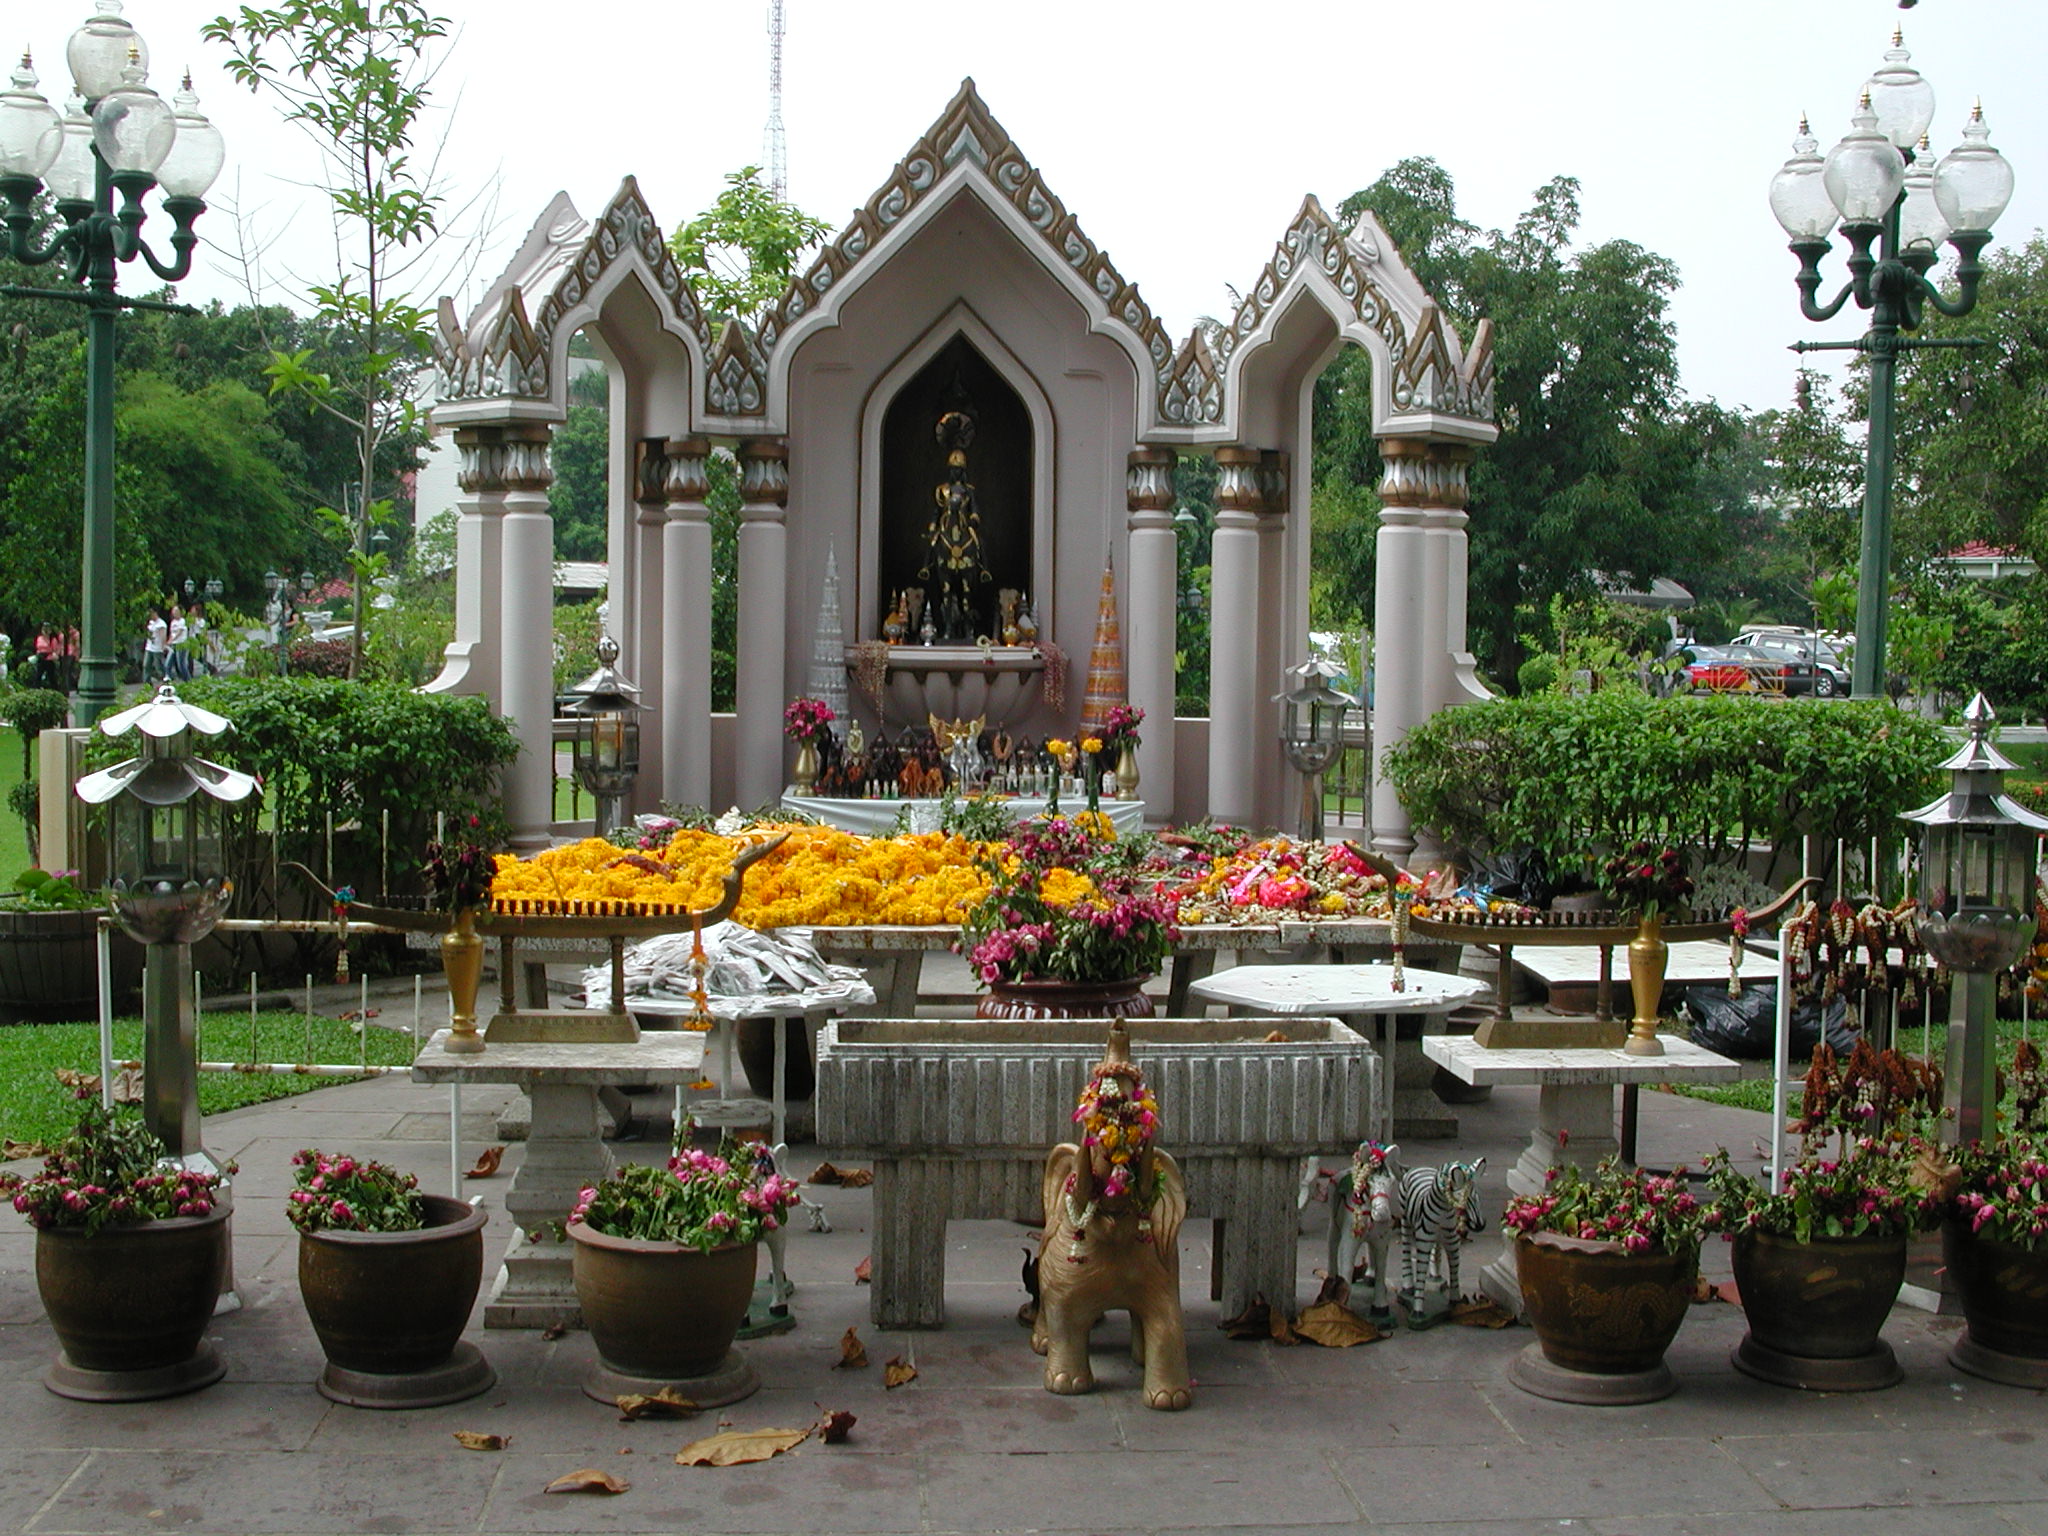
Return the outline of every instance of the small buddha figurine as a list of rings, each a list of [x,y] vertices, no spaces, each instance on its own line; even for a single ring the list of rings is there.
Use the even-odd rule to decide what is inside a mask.
[[[864,755],[865,747],[864,734],[858,718],[849,719],[845,741],[846,755],[851,759],[858,759]]]

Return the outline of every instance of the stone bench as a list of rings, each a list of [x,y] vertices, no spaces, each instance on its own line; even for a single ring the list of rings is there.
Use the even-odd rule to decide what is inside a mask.
[[[875,1175],[871,1318],[880,1328],[937,1327],[944,1323],[945,1222],[954,1219],[1042,1220],[1042,1172],[1049,1147],[1073,1139],[1072,1108],[1106,1040],[1107,1021],[843,1020],[826,1024],[818,1036],[816,1107],[819,1143],[872,1160]],[[1304,1158],[1348,1153],[1365,1134],[1378,1090],[1379,1059],[1365,1038],[1335,1019],[1297,1018],[1131,1020],[1131,1052],[1161,1106],[1161,1144],[1184,1169],[1191,1215],[1216,1222],[1212,1292],[1231,1316],[1259,1294],[1291,1309],[1296,1283],[1297,1189]]]

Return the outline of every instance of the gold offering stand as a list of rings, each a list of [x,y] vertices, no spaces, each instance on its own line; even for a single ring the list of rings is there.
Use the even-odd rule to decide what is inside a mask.
[[[1409,932],[1425,938],[1495,946],[1498,957],[1492,1014],[1473,1033],[1478,1045],[1496,1049],[1624,1048],[1639,1056],[1663,1053],[1657,1040],[1658,1008],[1670,943],[1728,940],[1733,934],[1733,916],[1673,923],[1616,911],[1488,913],[1472,910],[1429,918],[1409,916]],[[1515,1017],[1510,1001],[1514,947],[1527,944],[1600,948],[1600,969],[1593,1018]],[[1635,1016],[1624,1022],[1612,1013],[1613,947],[1627,946]],[[1819,881],[1807,876],[1748,917],[1751,926],[1768,929]],[[1346,846],[1394,886],[1403,872],[1391,861],[1354,843]]]
[[[787,840],[786,832],[740,849],[727,875],[720,900],[709,909],[691,909],[683,905],[612,900],[548,902],[524,899],[458,912],[351,902],[348,909],[360,920],[403,931],[439,934],[451,1005],[451,1026],[443,1048],[454,1054],[479,1054],[490,1043],[632,1044],[640,1038],[639,1026],[625,1007],[624,954],[627,941],[708,927],[728,918],[737,905],[747,869]],[[603,942],[609,949],[612,985],[609,1009],[550,1012],[519,1008],[515,980],[518,942],[539,939]],[[475,1028],[484,939],[500,941],[500,1010],[481,1033]],[[304,865],[292,866],[332,903],[335,894]]]

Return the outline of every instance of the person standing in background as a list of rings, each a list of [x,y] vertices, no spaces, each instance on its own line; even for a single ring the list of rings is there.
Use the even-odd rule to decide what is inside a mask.
[[[187,647],[189,628],[185,612],[174,601],[170,607],[168,635],[168,653],[166,661],[166,675],[173,683],[188,680],[190,663]]]
[[[30,686],[38,688],[50,688],[56,683],[55,671],[57,644],[52,625],[44,624],[40,629],[34,643],[34,657],[30,677]]]
[[[146,686],[166,679],[168,675],[168,623],[161,609],[152,604],[146,624],[143,664],[143,681]]]
[[[62,642],[61,690],[70,693],[75,692],[78,684],[80,665],[80,630],[75,624],[65,631]]]

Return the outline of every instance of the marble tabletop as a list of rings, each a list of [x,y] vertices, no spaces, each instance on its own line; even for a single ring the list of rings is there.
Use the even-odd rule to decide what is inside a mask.
[[[629,1083],[689,1083],[701,1076],[706,1036],[696,1032],[648,1032],[638,1042],[588,1043],[509,1042],[489,1045],[482,1053],[454,1054],[444,1049],[449,1031],[442,1028],[431,1037],[413,1062],[413,1078],[423,1082],[615,1085]]]
[[[1190,995],[1201,1000],[1283,1014],[1334,1014],[1444,1012],[1489,992],[1486,982],[1408,966],[1404,972],[1404,991],[1392,990],[1394,971],[1390,965],[1241,965],[1191,984]]]
[[[1597,982],[1600,974],[1601,946],[1533,946],[1515,947],[1513,955],[1514,963],[1549,984]],[[1729,947],[1726,941],[1691,941],[1669,944],[1665,978],[1667,984],[1726,982],[1729,974]],[[1778,974],[1774,958],[1744,952],[1741,974],[1744,980],[1770,981]],[[1627,973],[1624,945],[1615,945],[1614,975],[1625,985]]]
[[[1738,1080],[1744,1069],[1737,1063],[1676,1036],[1659,1036],[1665,1053],[1658,1056],[1633,1055],[1620,1048],[1494,1049],[1482,1046],[1469,1036],[1445,1035],[1423,1039],[1424,1054],[1465,1082],[1475,1085],[1591,1085],[1661,1083],[1680,1079],[1704,1084]]]

